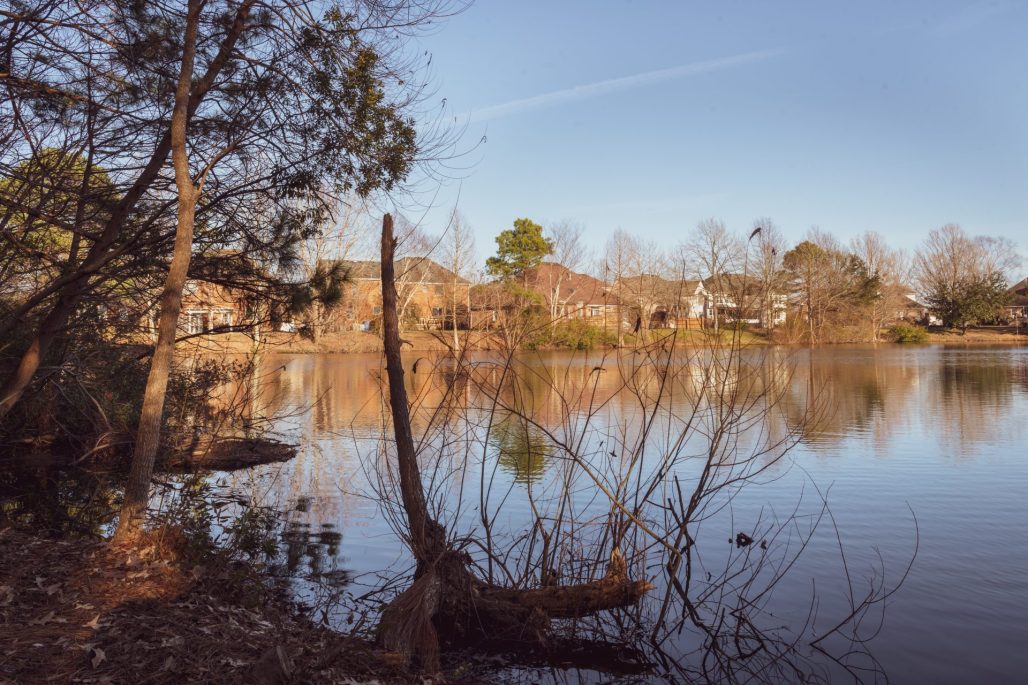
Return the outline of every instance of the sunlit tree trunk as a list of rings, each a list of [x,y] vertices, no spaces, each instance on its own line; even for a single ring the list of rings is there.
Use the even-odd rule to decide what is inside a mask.
[[[28,299],[9,318],[16,321],[49,297],[56,294],[55,302],[42,320],[27,349],[22,354],[17,365],[0,388],[0,420],[18,403],[31,382],[54,341],[67,327],[81,300],[94,286],[95,278],[109,262],[121,254],[118,243],[125,225],[140,199],[153,183],[163,167],[171,146],[170,135],[162,136],[139,176],[113,210],[97,240],[93,243],[77,267]],[[209,91],[228,60],[241,33],[255,0],[245,0],[240,6],[220,45],[219,52],[194,90],[189,108],[195,109],[205,94]]]
[[[116,539],[130,538],[138,532],[144,520],[151,478],[160,437],[161,422],[172,360],[183,291],[191,257],[196,202],[200,191],[191,178],[186,144],[187,138],[188,108],[201,0],[189,0],[182,60],[171,123],[171,149],[178,195],[178,218],[172,260],[161,298],[157,340],[146,385],[130,473],[126,488]]]

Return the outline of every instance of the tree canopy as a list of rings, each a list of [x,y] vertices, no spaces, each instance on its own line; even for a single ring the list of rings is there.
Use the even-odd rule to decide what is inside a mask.
[[[962,278],[951,287],[942,287],[931,291],[926,298],[930,308],[942,321],[945,326],[964,328],[993,320],[1009,298],[1005,281],[1000,274],[993,273]]]
[[[871,306],[880,298],[882,276],[859,256],[842,248],[830,235],[814,230],[807,240],[802,241],[784,255],[782,263],[790,279],[793,290],[799,297],[805,310],[810,342],[816,342],[821,336],[822,330],[833,315]]]
[[[505,280],[522,277],[526,272],[539,265],[545,257],[553,252],[553,243],[543,235],[543,227],[527,218],[519,218],[514,221],[514,227],[503,231],[495,238],[498,246],[496,255],[487,259],[486,264],[487,271],[495,277]]]
[[[931,232],[915,255],[914,264],[915,275],[926,302],[946,326],[964,328],[994,319],[1007,301],[1006,275],[1018,265],[1016,249],[1006,240],[984,236],[970,237],[959,225],[951,224]]]

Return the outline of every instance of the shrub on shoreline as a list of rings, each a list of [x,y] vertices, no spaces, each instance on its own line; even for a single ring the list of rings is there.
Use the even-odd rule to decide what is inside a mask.
[[[888,338],[894,342],[901,343],[922,343],[928,340],[928,331],[922,327],[910,324],[902,323],[898,323],[888,329]]]
[[[544,329],[532,339],[526,342],[525,347],[530,350],[550,348],[580,350],[586,350],[617,342],[616,334],[610,333],[605,334],[604,329],[589,323],[573,319],[559,323],[556,327]]]

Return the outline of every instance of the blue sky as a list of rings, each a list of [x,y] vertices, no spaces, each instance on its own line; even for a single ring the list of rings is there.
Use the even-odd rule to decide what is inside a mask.
[[[598,249],[618,227],[672,246],[702,219],[716,216],[742,232],[759,216],[771,216],[793,242],[815,224],[845,240],[866,230],[879,230],[897,247],[913,249],[931,229],[955,221],[974,234],[1003,235],[1028,248],[1028,5],[1027,1],[826,2],[553,2],[481,0],[418,41],[432,55],[434,102],[445,98],[451,125],[466,126],[461,143],[469,149],[483,136],[485,141],[459,159],[424,219],[427,229],[440,229],[446,209],[456,201],[474,228],[482,258],[496,249],[492,238],[522,215],[544,224],[568,218],[584,224],[590,244]]]

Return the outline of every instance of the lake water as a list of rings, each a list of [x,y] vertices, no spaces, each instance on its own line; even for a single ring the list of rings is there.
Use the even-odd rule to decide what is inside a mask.
[[[713,442],[721,444],[720,470],[727,454],[751,455],[745,487],[728,486],[709,494],[692,530],[696,569],[690,589],[716,620],[718,601],[730,610],[748,592],[748,618],[781,639],[807,642],[848,615],[851,597],[879,587],[878,598],[904,580],[892,595],[868,608],[861,623],[820,643],[835,655],[848,651],[847,634],[868,640],[848,662],[854,668],[875,666],[864,678],[914,683],[1025,682],[1028,658],[1028,347],[844,346],[808,350],[764,349],[744,351],[733,361],[705,352],[681,353],[662,377],[660,356],[526,353],[516,359],[518,382],[512,385],[493,356],[474,359],[472,381],[453,384],[452,370],[410,353],[407,385],[416,402],[415,434],[426,436],[421,463],[441,516],[458,534],[484,535],[483,515],[493,525],[494,550],[513,550],[507,560],[515,572],[540,552],[529,543],[535,512],[555,527],[562,511],[588,523],[562,532],[558,561],[570,578],[603,572],[611,507],[603,492],[623,484],[626,501],[659,537],[675,527],[663,504],[687,499]],[[297,575],[297,592],[315,602],[326,590],[310,578],[343,580],[348,597],[381,584],[380,572],[404,573],[410,564],[379,500],[390,479],[380,475],[388,460],[379,355],[276,356],[265,359],[258,414],[274,416],[275,429],[301,445],[301,455],[292,462],[213,477],[219,491],[286,511],[283,536],[287,570]],[[625,541],[635,577],[648,576],[658,586],[644,608],[620,622],[621,635],[647,635],[668,585],[662,543],[636,530]],[[661,646],[667,656],[701,670],[702,634],[664,630]],[[589,668],[560,671],[499,669],[497,678],[609,681]],[[806,647],[802,658],[833,679],[845,672]],[[346,601],[325,613],[327,620],[344,629],[356,619]],[[687,672],[664,663],[649,678],[677,681]],[[731,589],[711,598],[699,569]],[[728,542],[740,531],[756,538],[746,549]],[[721,433],[726,403],[737,421]],[[764,680],[790,680],[784,672],[767,670]],[[671,616],[684,613],[673,592]],[[641,490],[657,478],[660,487],[648,494]],[[767,594],[757,589],[780,576]],[[526,418],[510,419],[508,408]]]

